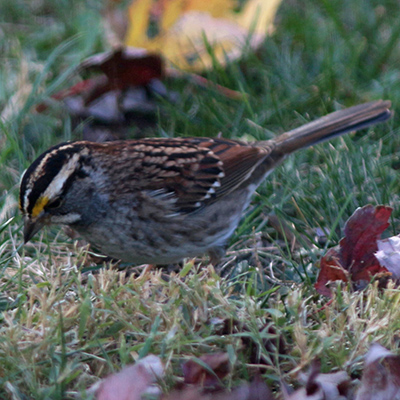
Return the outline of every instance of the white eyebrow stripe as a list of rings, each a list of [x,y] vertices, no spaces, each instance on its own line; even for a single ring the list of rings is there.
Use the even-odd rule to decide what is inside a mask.
[[[38,165],[30,178],[28,185],[27,185],[24,197],[24,202],[23,202],[25,210],[27,209],[28,205],[28,198],[33,189],[34,183],[43,173],[43,168],[44,166],[47,162],[49,158],[53,156],[53,154],[57,153],[60,151],[73,147],[73,144],[67,144],[65,145],[57,148],[47,154],[46,155],[41,161],[39,165]]]
[[[74,173],[76,169],[76,165],[80,157],[80,153],[75,153],[61,169],[48,186],[44,192],[42,196],[46,197],[49,199],[55,198],[58,194],[59,195],[65,183],[70,176]]]
[[[28,198],[32,190],[32,186],[28,187],[28,184],[27,187],[25,191],[25,194],[23,200],[23,208],[26,212],[27,209],[28,203]],[[25,175],[27,171],[25,171],[24,175]],[[21,182],[23,180],[23,176],[22,178]]]

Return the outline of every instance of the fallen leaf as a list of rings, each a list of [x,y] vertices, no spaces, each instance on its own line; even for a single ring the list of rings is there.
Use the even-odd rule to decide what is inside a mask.
[[[252,382],[244,384],[230,391],[226,390],[221,390],[205,391],[197,385],[191,386],[187,386],[180,390],[175,390],[168,395],[162,398],[161,400],[274,400],[272,393],[266,384],[260,378],[256,378]]]
[[[251,383],[247,385],[249,392],[247,399],[248,400],[273,400],[274,398],[269,388],[266,384],[261,378],[262,377],[257,376]]]
[[[164,68],[162,58],[157,54],[153,54],[143,50],[126,47],[98,54],[87,59],[80,64],[79,71],[97,69],[103,73],[106,79],[100,82],[92,88],[90,92],[85,92],[85,104],[89,103],[104,93],[114,90],[123,90],[129,87],[143,86],[149,83],[154,79],[161,79],[164,74]]]
[[[58,92],[52,96],[52,100],[63,100],[65,107],[72,118],[73,125],[77,126],[83,123],[83,139],[100,142],[128,138],[132,126],[137,130],[144,129],[156,123],[159,107],[156,101],[156,97],[162,97],[174,102],[176,97],[174,93],[169,93],[161,81],[165,73],[162,59],[159,55],[151,54],[144,50],[128,48],[119,48],[115,50],[95,55],[83,61],[77,69],[76,74],[80,73],[84,75],[89,71],[97,71],[98,75],[80,82],[67,89]],[[44,112],[49,104],[42,103],[35,108],[39,112]]]
[[[95,391],[97,400],[141,400],[144,393],[152,394],[159,393],[158,388],[151,385],[164,374],[164,369],[160,359],[154,355],[149,355],[133,365],[127,366],[118,373],[111,375],[102,381],[93,388],[88,390],[91,392]]]
[[[300,379],[304,385],[304,387],[299,389],[292,393],[291,394],[284,384],[282,387],[283,400],[345,400],[349,398],[351,394],[350,387],[350,378],[346,372],[340,371],[333,373],[325,373],[327,374],[320,373],[320,367],[318,362],[314,362],[308,374],[304,374],[300,375]]]
[[[393,279],[400,279],[400,234],[383,240],[378,240],[378,251],[374,254],[382,266],[384,266],[392,275]]]
[[[97,70],[104,74],[80,82],[67,89],[58,92],[52,96],[52,99],[58,100],[62,100],[69,97],[80,95],[85,105],[87,105],[107,92],[117,91],[121,91],[138,86],[145,86],[155,79],[162,79],[164,75],[164,67],[162,59],[159,55],[149,53],[145,50],[141,49],[127,48],[117,48],[117,49],[97,54],[86,59],[78,67],[76,73],[80,73],[90,70]],[[37,112],[42,112],[47,108],[46,104],[41,103],[36,108]]]
[[[326,285],[330,282],[339,280],[344,282],[348,282],[349,278],[349,274],[347,270],[340,264],[340,255],[336,247],[335,248],[329,249],[325,256],[321,259],[320,264],[320,270],[317,281],[315,284],[315,288],[319,293],[329,297],[331,296],[331,289]]]
[[[345,282],[351,281],[356,287],[360,287],[365,283],[369,282],[373,276],[381,275],[383,279],[391,275],[387,268],[381,265],[375,254],[378,249],[378,240],[383,232],[389,225],[388,220],[392,212],[392,208],[384,206],[376,206],[368,205],[361,208],[358,208],[345,224],[344,231],[345,237],[341,239],[338,246],[329,250],[325,256],[321,259],[320,268],[320,272],[315,287],[318,292],[327,296],[332,295],[329,289],[326,285],[330,282],[339,280]]]
[[[360,386],[357,392],[355,400],[400,400],[400,356],[396,356],[380,345],[376,343],[371,346],[371,347],[365,358],[365,367]]]
[[[241,12],[235,12],[236,2],[229,0],[216,0],[207,2],[200,0],[134,0],[129,7],[129,25],[125,40],[125,45],[144,48],[152,52],[158,52],[164,55],[171,65],[179,69],[198,71],[210,68],[217,62],[221,65],[240,57],[246,49],[258,47],[264,39],[267,33],[271,32],[275,15],[281,0],[248,0],[244,5]]]
[[[381,235],[389,226],[389,219],[392,211],[392,207],[367,205],[367,206],[357,209],[349,219],[345,225],[344,230],[345,237],[340,242],[340,255],[341,261],[347,270],[351,273],[353,282],[361,279],[369,281],[373,275],[379,272],[384,272],[374,254],[378,249],[377,241]]]

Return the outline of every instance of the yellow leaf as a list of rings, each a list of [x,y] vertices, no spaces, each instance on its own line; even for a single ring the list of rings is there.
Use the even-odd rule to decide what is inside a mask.
[[[148,41],[147,37],[147,33],[149,22],[149,17],[151,8],[153,4],[153,0],[135,0],[129,8],[129,19],[130,21],[127,34],[127,38],[131,41],[140,44],[136,47],[145,47],[145,43]]]
[[[161,27],[163,31],[165,31],[171,27],[177,20],[184,10],[185,8],[185,3],[188,1],[182,0],[170,0],[164,2],[164,7],[167,7],[167,12],[164,12],[163,15],[161,23]]]
[[[276,14],[278,8],[282,0],[252,0],[247,2],[242,11],[236,19],[240,26],[246,29],[257,33],[264,34],[268,32],[268,28],[272,28],[272,23]]]
[[[130,26],[125,41],[127,46],[143,47],[149,50],[162,53],[169,62],[175,67],[186,70],[195,71],[211,68],[216,61],[223,66],[227,61],[239,58],[243,53],[245,46],[252,48],[257,48],[263,40],[267,32],[271,32],[275,15],[281,0],[248,0],[240,13],[235,13],[233,9],[236,3],[232,0],[135,0],[129,8]],[[153,23],[158,23],[158,34],[150,39],[147,35],[150,18]],[[212,55],[210,55],[205,43],[205,39],[212,49]]]
[[[235,7],[236,3],[235,1],[231,0],[189,0],[185,12],[190,11],[196,11],[207,12],[212,16],[218,18],[223,17],[231,12],[234,7]]]

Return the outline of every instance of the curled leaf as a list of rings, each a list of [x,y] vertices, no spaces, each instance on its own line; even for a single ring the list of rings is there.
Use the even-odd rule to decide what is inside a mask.
[[[321,268],[315,287],[319,293],[330,296],[330,290],[326,285],[330,282],[339,280],[345,282],[351,281],[355,287],[360,287],[367,282],[374,276],[380,275],[386,277],[391,275],[385,267],[381,265],[375,254],[378,249],[378,240],[382,234],[389,225],[388,221],[392,211],[392,208],[384,206],[376,206],[368,205],[361,208],[358,208],[345,224],[344,231],[345,236],[335,248],[330,249],[327,253],[321,260],[320,266]]]

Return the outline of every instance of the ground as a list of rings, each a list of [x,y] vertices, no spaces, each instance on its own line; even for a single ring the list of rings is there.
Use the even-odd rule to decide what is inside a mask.
[[[211,89],[199,88],[184,79],[165,79],[167,90],[176,92],[175,101],[160,100],[155,124],[131,130],[130,135],[143,134],[177,136],[222,136],[247,140],[265,139],[337,109],[380,98],[392,100],[395,115],[389,122],[297,153],[285,162],[262,184],[235,234],[224,262],[215,268],[203,260],[188,261],[181,269],[154,269],[141,275],[141,269],[128,267],[122,271],[111,262],[95,265],[83,246],[58,228],[43,230],[30,245],[22,246],[22,220],[17,208],[19,176],[39,154],[53,144],[82,137],[83,125],[77,125],[57,103],[41,114],[34,107],[70,83],[70,68],[85,58],[108,48],[101,25],[101,5],[93,1],[1,1],[0,6],[0,122],[0,310],[0,398],[73,399],[97,380],[147,354],[159,354],[166,366],[165,391],[169,390],[181,374],[180,364],[186,359],[211,352],[228,351],[233,370],[225,384],[234,386],[260,369],[267,384],[277,389],[281,377],[296,386],[295,373],[318,357],[324,372],[345,369],[354,379],[362,375],[362,357],[373,340],[391,349],[397,349],[400,293],[395,286],[382,291],[372,284],[359,293],[346,286],[338,289],[330,303],[314,290],[320,256],[339,241],[344,223],[358,206],[382,204],[394,207],[388,235],[399,233],[399,133],[397,111],[400,95],[400,46],[399,3],[393,0],[373,1],[284,0],[278,12],[275,31],[258,51],[228,65],[204,73],[209,80],[248,95],[232,100]],[[277,345],[277,337],[285,342],[283,348]]]

